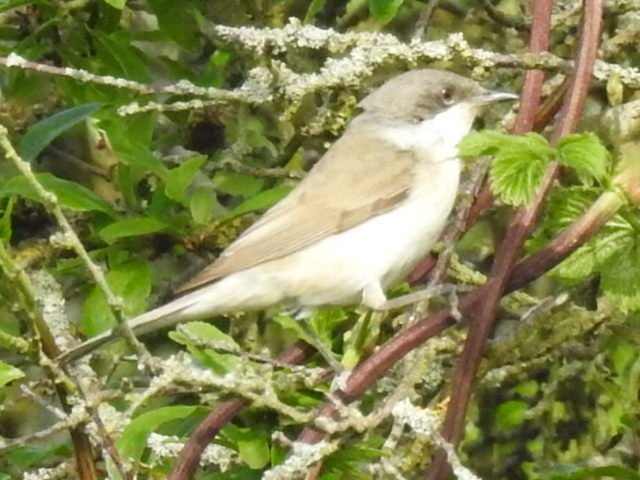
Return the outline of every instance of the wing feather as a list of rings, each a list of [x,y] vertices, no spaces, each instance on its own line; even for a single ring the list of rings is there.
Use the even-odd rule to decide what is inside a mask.
[[[376,135],[363,124],[354,129],[352,125],[333,145],[299,185],[286,197],[269,210],[226,249],[218,259],[176,290],[177,293],[183,293],[235,272],[294,253],[326,237],[343,231],[394,208],[406,198],[409,193],[416,160],[411,151],[400,152],[387,140]],[[368,145],[366,157],[360,150],[364,141]]]

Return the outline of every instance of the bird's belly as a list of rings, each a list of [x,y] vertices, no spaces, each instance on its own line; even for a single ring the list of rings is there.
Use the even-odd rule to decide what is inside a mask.
[[[368,285],[379,282],[384,288],[401,279],[432,248],[444,226],[456,196],[458,177],[454,174],[449,186],[438,185],[436,191],[426,190],[413,195],[397,208],[391,211],[377,216],[357,226],[326,238],[315,244],[287,257],[256,267],[269,277],[269,283],[281,285],[283,297],[302,306],[360,303],[363,289]]]

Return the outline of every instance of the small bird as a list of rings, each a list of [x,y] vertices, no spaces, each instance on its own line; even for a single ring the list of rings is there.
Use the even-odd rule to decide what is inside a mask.
[[[445,225],[457,195],[461,166],[457,156],[457,145],[469,131],[481,106],[497,101],[518,98],[512,94],[486,90],[475,81],[450,72],[432,69],[419,69],[398,75],[368,95],[358,105],[363,111],[353,119],[341,136],[294,189],[240,236],[211,264],[177,290],[179,298],[127,321],[135,334],[143,334],[184,322],[202,319],[229,312],[257,310],[281,303],[311,311],[321,306],[361,304],[373,309],[385,308],[385,289],[402,279],[433,246]],[[70,361],[85,355],[118,335],[117,327],[92,338],[59,356],[60,361]]]

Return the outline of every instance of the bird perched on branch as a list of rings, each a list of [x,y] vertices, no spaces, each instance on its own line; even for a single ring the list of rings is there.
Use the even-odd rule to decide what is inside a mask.
[[[354,118],[341,136],[290,194],[270,209],[223,252],[217,260],[179,288],[179,298],[127,321],[135,334],[143,334],[188,321],[207,318],[223,313],[263,309],[281,302],[309,311],[327,305],[362,304],[373,309],[385,308],[385,289],[402,279],[432,247],[443,229],[456,197],[461,169],[456,146],[469,131],[480,107],[488,103],[515,98],[512,94],[488,91],[473,80],[442,70],[422,69],[404,73],[388,81],[358,103],[363,112]],[[118,327],[91,338],[63,354],[59,360],[68,361],[84,355],[117,336]]]

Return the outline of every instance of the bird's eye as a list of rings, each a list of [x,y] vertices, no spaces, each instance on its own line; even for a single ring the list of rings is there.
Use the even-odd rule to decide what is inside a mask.
[[[446,87],[442,89],[441,93],[441,97],[445,105],[451,105],[454,101],[454,89],[451,87]]]

